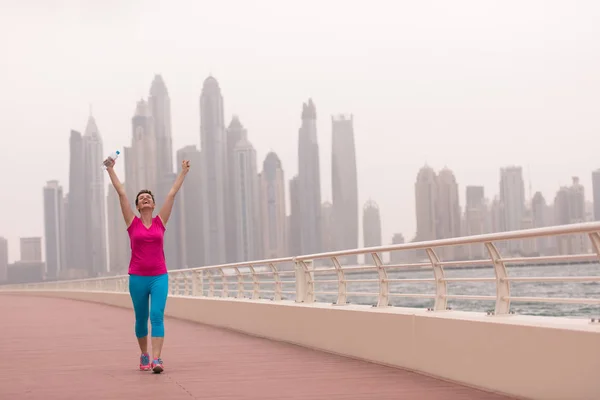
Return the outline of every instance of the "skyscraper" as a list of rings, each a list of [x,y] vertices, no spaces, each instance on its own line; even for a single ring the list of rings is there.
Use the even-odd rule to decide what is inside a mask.
[[[252,145],[244,135],[237,143],[234,149],[234,171],[232,171],[235,188],[233,195],[235,202],[235,213],[237,241],[237,259],[234,261],[248,261],[262,259],[262,240],[260,226],[259,196],[258,179],[256,161],[256,152]]]
[[[102,140],[94,118],[89,116],[83,139],[84,147],[85,180],[87,200],[86,205],[86,228],[87,232],[86,237],[86,248],[88,276],[99,276],[107,273],[106,246],[106,210],[105,206],[104,177],[105,172],[102,168],[102,163],[104,159],[104,154]]]
[[[321,212],[321,231],[322,243],[321,248],[323,252],[333,251],[335,247],[334,241],[334,237],[333,214],[333,207],[332,202],[326,201],[322,203]],[[339,258],[338,261],[342,261]]]
[[[289,182],[290,204],[290,212],[288,228],[288,254],[292,256],[302,255],[301,240],[301,213],[299,181],[298,176],[294,176]]]
[[[436,239],[452,238],[460,236],[461,232],[461,211],[459,203],[458,185],[452,171],[447,168],[443,168],[439,173],[437,179],[437,218]],[[456,259],[463,255],[460,252],[463,248],[453,247],[443,247],[440,256],[445,259]]]
[[[41,237],[25,237],[20,239],[20,261],[25,262],[42,262],[42,252]]]
[[[154,132],[157,141],[156,150],[157,162],[156,160],[157,178],[160,183],[165,176],[173,173],[173,158],[172,143],[171,120],[171,108],[170,99],[166,85],[161,75],[155,75],[154,79],[151,85],[148,101],[151,114],[153,118]]]
[[[319,253],[322,245],[321,230],[321,198],[319,150],[316,123],[316,108],[311,98],[308,102],[303,104],[302,119],[302,124],[299,130],[298,160],[299,164],[298,175],[298,186],[300,197],[300,244],[301,254]]]
[[[359,221],[357,171],[355,145],[353,125],[353,117],[341,116],[332,117],[332,226],[333,246],[335,250],[354,249],[358,247]],[[357,255],[345,257],[348,263],[357,264]]]
[[[227,197],[227,210],[225,218],[226,228],[226,259],[228,263],[235,262],[238,260],[239,251],[238,246],[238,240],[236,214],[236,205],[235,192],[236,194],[235,180],[233,175],[235,170],[235,161],[234,150],[238,142],[244,138],[247,138],[247,131],[242,125],[238,117],[234,115],[226,132],[226,144],[227,166],[229,173],[228,185],[227,189],[229,194]]]
[[[64,207],[63,192],[62,188],[57,181],[48,181],[43,190],[44,204],[44,225],[46,257],[46,275],[48,279],[57,279],[63,268],[66,268],[65,263],[65,237],[64,216]]]
[[[176,199],[177,203],[176,205],[181,211],[180,237],[184,255],[184,264],[189,268],[204,266],[204,240],[202,192],[202,173],[200,169],[201,155],[196,146],[186,146],[177,151],[177,162],[179,166],[186,159],[190,161],[190,169],[186,177],[186,183],[181,187],[181,192]]]
[[[224,129],[224,119],[223,100],[218,82],[211,76],[204,81],[200,102],[201,131],[200,136],[202,155],[201,169],[203,190],[202,195],[203,222],[204,228],[203,234],[206,265],[218,265],[226,262],[226,231],[225,214],[227,206],[228,173],[226,151],[227,147]]]
[[[480,235],[486,232],[486,227],[487,209],[484,197],[484,186],[466,186],[466,193],[465,218],[465,234],[468,236]],[[486,250],[483,244],[478,243],[474,244],[468,245],[466,249],[468,258],[473,259],[480,259],[486,255]]]
[[[265,158],[262,171],[259,178],[260,184],[260,192],[261,230],[263,246],[263,258],[279,258],[287,255],[287,249],[288,245],[287,241],[285,185],[284,174],[279,157],[273,152],[269,152]]]
[[[7,281],[8,261],[8,242],[6,238],[0,237],[0,283]]]
[[[516,166],[509,166],[500,170],[500,201],[502,205],[503,212],[501,221],[503,230],[508,231],[513,231],[521,229],[523,219],[525,215],[525,194],[524,183],[522,173],[522,167]],[[505,244],[508,248],[509,252],[518,253],[520,249],[520,241],[509,241]]]
[[[600,221],[600,169],[599,169],[592,172],[592,186],[593,200],[594,218],[596,221]]]
[[[70,153],[68,206],[67,229],[67,265],[69,270],[65,274],[65,278],[82,278],[87,276],[87,268],[89,261],[87,254],[88,233],[87,226],[88,221],[87,214],[87,204],[88,200],[86,187],[87,185],[85,170],[85,155],[84,151],[83,138],[80,132],[72,130],[70,138]],[[101,164],[96,166],[101,169]]]
[[[130,148],[125,148],[125,163],[126,175],[125,180],[127,183],[128,197],[133,204],[137,193],[140,189],[148,189],[154,192],[158,191],[157,141],[156,136],[154,131],[155,127],[150,108],[145,100],[141,99],[137,103],[135,112],[132,118],[132,140]]]
[[[363,235],[364,247],[374,247],[382,245],[382,237],[381,218],[378,205],[372,200],[368,200],[363,207]],[[364,262],[370,265],[371,260],[367,257]],[[381,258],[381,253],[378,254]]]
[[[416,241],[422,241],[435,240],[438,235],[438,210],[437,206],[438,200],[437,175],[431,167],[425,165],[418,173],[415,185],[415,196],[417,231]]]
[[[127,274],[129,263],[129,238],[127,232],[127,227],[121,210],[119,197],[115,189],[109,183],[107,198],[107,216],[108,236],[109,258],[109,266],[112,274]]]

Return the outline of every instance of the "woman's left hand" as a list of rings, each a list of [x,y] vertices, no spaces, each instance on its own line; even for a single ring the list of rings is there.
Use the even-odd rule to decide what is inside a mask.
[[[182,165],[182,172],[183,174],[187,174],[189,172],[190,166],[190,161],[188,160],[183,160]]]

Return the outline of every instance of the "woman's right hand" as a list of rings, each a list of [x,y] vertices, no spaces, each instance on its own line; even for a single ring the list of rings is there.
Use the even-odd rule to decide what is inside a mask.
[[[109,168],[113,168],[113,167],[115,164],[115,160],[111,159],[113,158],[108,157],[103,163],[107,169]]]

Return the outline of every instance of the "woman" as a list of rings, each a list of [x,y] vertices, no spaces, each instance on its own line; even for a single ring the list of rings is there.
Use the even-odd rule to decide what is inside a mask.
[[[115,162],[111,157],[104,162],[112,183],[118,194],[122,213],[126,223],[131,245],[131,258],[129,268],[129,289],[135,313],[135,332],[141,352],[140,361],[140,369],[144,371],[151,370],[156,373],[161,373],[164,369],[161,354],[164,338],[164,312],[168,291],[168,276],[163,247],[163,242],[165,227],[169,219],[177,192],[181,187],[190,167],[189,160],[182,161],[182,168],[157,216],[153,218],[153,211],[155,207],[154,195],[148,190],[142,190],[136,195],[135,204],[140,217],[134,215],[124,188],[113,169]],[[150,318],[152,339],[152,363],[148,353],[148,318]]]

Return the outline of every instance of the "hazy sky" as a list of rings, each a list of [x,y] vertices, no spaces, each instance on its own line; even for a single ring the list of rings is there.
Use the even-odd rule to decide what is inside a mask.
[[[199,97],[203,81],[210,73],[218,79],[223,92],[227,124],[233,114],[239,115],[257,151],[260,164],[269,150],[275,150],[282,160],[287,181],[297,172],[297,143],[302,103],[312,96],[317,108],[321,163],[323,200],[331,200],[331,114],[354,113],[360,204],[372,197],[381,207],[384,243],[390,242],[393,232],[402,232],[410,241],[415,231],[414,184],[417,172],[426,162],[437,170],[447,166],[455,172],[463,206],[465,185],[484,185],[487,198],[498,194],[499,167],[513,164],[522,165],[533,189],[552,201],[559,186],[570,184],[571,176],[580,176],[591,201],[591,171],[600,167],[598,156],[600,138],[600,1],[464,1],[242,0],[194,1],[88,0],[0,0],[0,135],[2,191],[0,198],[0,235],[10,240],[10,260],[19,259],[19,236],[43,236],[42,188],[48,180],[58,179],[68,191],[69,130],[84,130],[90,102],[104,141],[105,154],[130,144],[131,120],[137,100],[147,96],[154,73],[162,73],[172,99],[173,149],[199,143]],[[118,171],[123,179],[122,162]]]

